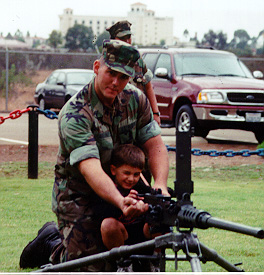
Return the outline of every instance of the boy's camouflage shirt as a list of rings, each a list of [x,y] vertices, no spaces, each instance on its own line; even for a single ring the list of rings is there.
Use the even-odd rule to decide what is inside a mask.
[[[132,85],[128,83],[123,91],[117,97],[111,109],[106,107],[100,102],[94,89],[94,79],[90,84],[86,85],[83,89],[69,100],[60,112],[58,122],[60,143],[57,161],[55,168],[55,180],[53,192],[53,211],[61,218],[72,221],[89,216],[94,214],[90,208],[101,200],[91,189],[75,165],[81,161],[90,158],[95,158],[100,159],[102,166],[106,173],[110,174],[108,169],[111,152],[114,147],[120,144],[132,143],[139,146],[145,143],[149,139],[161,133],[159,126],[154,120],[149,102],[144,94]]]

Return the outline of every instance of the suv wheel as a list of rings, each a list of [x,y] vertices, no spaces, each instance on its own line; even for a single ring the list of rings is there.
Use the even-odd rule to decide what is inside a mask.
[[[190,106],[188,105],[183,105],[178,111],[177,113],[175,122],[176,128],[180,132],[187,132],[191,130],[191,126],[192,128],[194,126],[195,116]]]
[[[43,110],[45,110],[45,104],[46,106],[44,98],[41,98],[39,102],[39,108]]]
[[[257,132],[254,132],[256,138],[259,144],[261,144],[264,140],[264,132],[259,131],[255,131]]]

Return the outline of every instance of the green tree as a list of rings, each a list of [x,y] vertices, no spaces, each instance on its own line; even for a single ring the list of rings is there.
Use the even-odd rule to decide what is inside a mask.
[[[14,39],[10,32],[9,32],[5,38],[6,39],[14,40],[12,39]]]
[[[248,42],[250,39],[250,37],[246,31],[242,29],[241,29],[234,31],[234,39],[236,39],[237,43],[237,48],[241,49],[245,49],[247,47],[248,43]]]
[[[65,47],[73,51],[81,49],[86,51],[90,48],[94,48],[93,41],[94,37],[93,32],[91,27],[83,26],[85,25],[75,24],[73,27],[68,29],[65,39],[66,39]]]
[[[63,40],[61,32],[59,32],[55,30],[53,30],[49,36],[48,40],[48,44],[55,49],[61,44],[62,44]]]
[[[165,39],[161,39],[160,41],[160,45],[163,46],[167,43],[166,42]]]
[[[202,45],[216,48],[217,49],[222,50],[226,49],[227,45],[227,35],[222,32],[216,33],[212,30],[209,30],[209,32],[205,34],[204,35],[204,36],[201,43],[202,43]]]
[[[234,32],[234,36],[230,43],[229,44],[229,50],[233,52],[239,56],[251,56],[252,54],[252,49],[250,45],[251,44],[254,49],[254,45],[256,42],[254,38],[252,40],[246,31],[242,29],[239,29]]]
[[[108,31],[105,31],[99,35],[96,39],[95,43],[101,52],[103,41],[106,39],[110,39],[110,35]]]
[[[24,42],[25,42],[23,34],[18,28],[14,35],[14,38],[19,41]]]
[[[183,36],[187,39],[189,36],[189,32],[186,28],[183,33]]]

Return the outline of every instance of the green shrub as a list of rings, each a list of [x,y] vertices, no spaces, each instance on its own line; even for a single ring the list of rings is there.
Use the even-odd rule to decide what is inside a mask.
[[[17,72],[15,64],[12,64],[11,67],[8,72],[8,86],[10,94],[11,96],[13,92],[12,89],[15,84],[23,84],[27,86],[31,84],[32,84],[32,82],[30,78],[23,72],[22,71],[18,72]],[[0,80],[0,87],[1,95],[3,96],[5,95],[6,83],[6,70],[2,70]]]

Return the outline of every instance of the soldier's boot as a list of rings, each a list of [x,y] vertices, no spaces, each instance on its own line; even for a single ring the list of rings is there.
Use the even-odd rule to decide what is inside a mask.
[[[49,258],[53,249],[62,242],[58,228],[55,222],[47,222],[38,232],[38,234],[36,238],[30,242],[28,244],[24,249],[20,257],[20,264],[19,262],[21,268],[30,268],[41,267],[41,266],[49,263]]]

